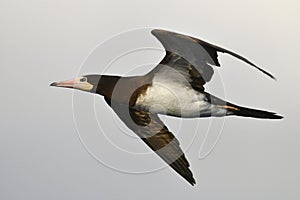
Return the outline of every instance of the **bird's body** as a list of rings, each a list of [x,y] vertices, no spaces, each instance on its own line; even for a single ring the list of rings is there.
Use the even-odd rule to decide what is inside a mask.
[[[160,30],[153,30],[152,33],[163,45],[166,50],[166,54],[162,61],[152,70],[148,73],[142,76],[127,77],[103,75],[87,75],[68,81],[57,82],[50,84],[53,86],[72,88],[101,95],[124,123],[134,132],[156,153],[178,173],[191,184],[194,185],[195,181],[186,158],[180,147],[179,142],[159,118],[157,114],[163,114],[178,117],[192,118],[193,117],[209,117],[213,116],[218,117],[233,115],[247,117],[271,119],[279,119],[283,117],[271,112],[242,107],[218,98],[206,92],[204,87],[206,83],[210,81],[214,72],[213,67],[220,66],[218,59],[218,52],[227,53],[251,65],[272,78],[274,78],[271,74],[258,67],[245,58],[235,53],[192,37],[168,31]]]
[[[157,75],[155,74],[151,85],[144,91],[146,92],[140,94],[137,99],[135,105],[136,109],[141,109],[153,112],[153,113],[164,114],[173,116],[178,117],[190,118],[197,117],[206,116],[207,112],[211,113],[214,116],[225,115],[227,109],[218,108],[214,105],[207,101],[206,95],[192,88],[188,81],[179,73],[169,68],[165,68],[163,72]]]
[[[201,111],[205,110],[210,109],[211,105],[205,101],[205,95],[198,92],[191,88],[187,88],[175,87],[179,85],[167,85],[169,84],[161,85],[159,82],[157,83],[154,82],[153,85],[148,88],[145,92],[145,94],[141,94],[137,100],[135,107],[138,109],[148,110],[154,113],[170,115],[180,117],[199,117],[201,112]]]

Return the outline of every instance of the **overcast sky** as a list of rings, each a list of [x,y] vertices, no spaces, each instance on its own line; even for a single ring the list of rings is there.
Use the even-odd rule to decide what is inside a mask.
[[[264,0],[240,1],[161,1],[157,0],[145,1],[107,1],[77,0],[43,1],[31,0],[27,1],[3,0],[0,4],[0,40],[1,90],[0,119],[1,123],[0,140],[0,199],[10,200],[27,199],[156,199],[262,199],[299,199],[300,171],[299,150],[299,117],[300,86],[298,79],[300,72],[299,62],[300,28],[299,1],[268,1]],[[286,117],[282,120],[260,120],[247,118],[231,117],[225,119],[192,119],[184,120],[168,117],[161,117],[179,139],[189,161],[197,183],[193,188],[170,168],[164,168],[164,163],[155,155],[122,124],[105,103],[102,98],[80,92],[74,93],[70,90],[49,87],[50,82],[75,77],[78,73],[141,74],[146,72],[163,58],[162,45],[143,27],[157,27],[180,32],[211,42],[239,53],[273,74],[277,79],[276,82],[246,64],[226,55],[219,56],[221,67],[207,88],[211,93],[237,104],[276,112]],[[119,37],[109,41],[114,36],[137,28],[141,28],[122,43],[117,42]],[[121,50],[131,50],[140,43],[152,48],[121,56]],[[213,150],[207,157],[199,159],[199,153],[206,154],[220,135],[219,141]],[[122,56],[108,67],[106,65],[116,57]],[[206,135],[207,139],[205,145],[201,146]]]

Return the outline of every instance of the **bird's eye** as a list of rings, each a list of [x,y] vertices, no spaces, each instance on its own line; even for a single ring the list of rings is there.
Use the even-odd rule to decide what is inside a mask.
[[[86,82],[87,80],[87,78],[86,77],[82,77],[80,80],[80,82]]]

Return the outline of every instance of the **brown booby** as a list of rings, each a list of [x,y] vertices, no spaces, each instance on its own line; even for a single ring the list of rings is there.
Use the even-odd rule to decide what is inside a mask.
[[[218,59],[218,53],[220,52],[229,54],[251,65],[270,77],[274,79],[272,75],[254,64],[247,59],[233,52],[193,37],[164,30],[155,29],[150,32],[161,42],[165,49],[166,55],[162,60],[153,70],[142,76],[123,77],[119,76],[99,75],[86,75],[71,80],[51,83],[51,86],[71,88],[101,95],[125,124],[135,133],[154,151],[179,174],[191,184],[195,185],[195,180],[189,167],[189,163],[180,147],[179,142],[159,118],[158,114],[161,114],[184,118],[206,117],[236,116],[271,119],[280,119],[283,117],[271,112],[243,107],[225,101],[210,94],[205,91],[204,85],[211,80],[214,72],[213,68],[220,65]]]

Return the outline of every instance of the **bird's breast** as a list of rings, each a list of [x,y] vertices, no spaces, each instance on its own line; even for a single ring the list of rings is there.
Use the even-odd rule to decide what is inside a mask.
[[[163,114],[181,117],[199,117],[201,110],[205,110],[209,109],[210,105],[205,99],[206,99],[205,95],[196,91],[190,87],[182,87],[182,85],[178,85],[173,83],[168,84],[164,83],[165,84],[158,83],[154,83],[146,89],[143,93],[139,94],[138,98],[137,98],[135,106],[140,109],[144,109],[150,111],[154,113]]]

